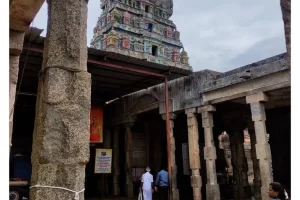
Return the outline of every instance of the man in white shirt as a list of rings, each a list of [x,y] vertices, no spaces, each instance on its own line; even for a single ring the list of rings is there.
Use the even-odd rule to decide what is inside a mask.
[[[153,180],[153,175],[150,174],[151,169],[148,166],[146,169],[146,174],[145,172],[142,176],[141,185],[143,192],[143,200],[152,200],[152,196]]]

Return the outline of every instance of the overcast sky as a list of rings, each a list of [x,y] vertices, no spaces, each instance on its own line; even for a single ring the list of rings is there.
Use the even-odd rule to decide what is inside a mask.
[[[171,19],[173,20],[181,34],[181,40],[190,58],[190,63],[195,71],[207,69],[223,72],[254,62],[285,52],[285,44],[283,24],[279,0],[244,0],[240,1],[236,0],[173,0],[174,4],[174,13]],[[93,29],[100,14],[100,0],[89,0],[88,9],[88,28],[87,33],[88,47],[93,35]],[[34,27],[45,29],[42,35],[46,35],[47,11],[47,4],[45,3],[33,22]]]

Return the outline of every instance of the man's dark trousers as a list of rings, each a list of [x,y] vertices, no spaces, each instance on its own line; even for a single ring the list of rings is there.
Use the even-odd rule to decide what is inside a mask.
[[[161,186],[163,187],[159,187],[158,190],[160,200],[168,200],[168,186]]]

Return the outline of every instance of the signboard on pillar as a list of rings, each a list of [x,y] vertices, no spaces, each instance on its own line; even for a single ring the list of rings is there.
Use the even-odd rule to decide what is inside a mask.
[[[97,174],[107,174],[111,173],[112,154],[112,149],[96,149],[95,160],[95,168],[94,173]]]
[[[92,106],[90,114],[90,143],[102,143],[103,141],[103,108],[101,107],[96,106]]]

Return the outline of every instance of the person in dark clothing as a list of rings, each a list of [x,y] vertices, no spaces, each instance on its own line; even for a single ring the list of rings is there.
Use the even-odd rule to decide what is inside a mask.
[[[155,183],[155,191],[158,192],[160,200],[168,200],[168,182],[169,184],[168,177],[168,172],[164,169],[166,168],[162,168],[162,170],[158,172]]]
[[[289,198],[287,193],[284,188],[281,184],[277,182],[274,182],[269,185],[269,189],[268,194],[269,192],[269,197],[273,200],[288,200]]]

